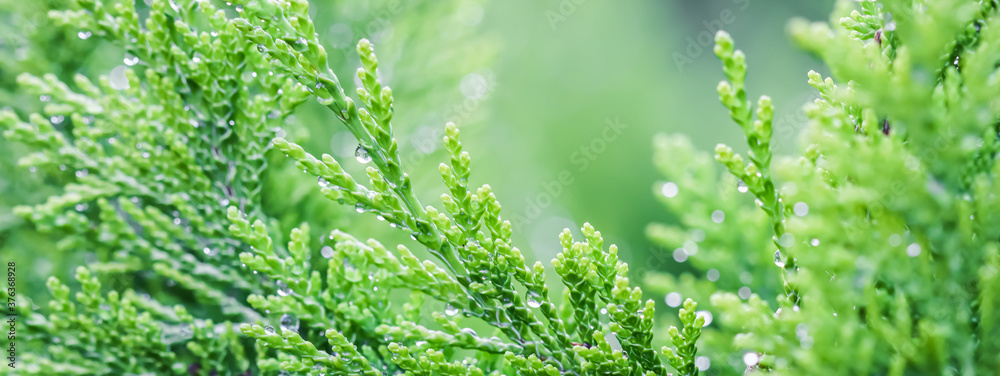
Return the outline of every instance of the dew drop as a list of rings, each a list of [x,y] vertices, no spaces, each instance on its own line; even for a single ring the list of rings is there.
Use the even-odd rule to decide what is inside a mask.
[[[688,255],[687,251],[683,248],[677,248],[673,253],[673,258],[674,258],[676,262],[684,262],[688,259]]]
[[[41,102],[47,102],[51,101],[51,96],[49,95],[41,95],[40,94],[39,99]]]
[[[759,356],[757,353],[753,352],[749,352],[743,355],[743,361],[747,367],[752,367],[756,366],[759,362]]]
[[[57,125],[62,123],[65,119],[66,118],[62,115],[55,115],[50,117],[50,121],[53,125]]]
[[[707,279],[710,281],[718,281],[720,276],[720,272],[716,269],[710,269],[707,273]]]
[[[912,243],[907,247],[906,252],[909,257],[915,257],[921,254],[921,247],[920,245],[916,243]]]
[[[774,264],[781,268],[784,268],[785,266],[786,265],[780,250],[776,250],[774,254]]]
[[[893,234],[889,236],[888,240],[890,245],[894,247],[898,246],[900,245],[902,241],[902,237],[898,234]]]
[[[712,221],[718,224],[720,224],[724,221],[725,217],[725,213],[721,210],[714,210],[716,211],[712,212],[711,217]]]
[[[710,359],[706,356],[699,356],[695,358],[695,365],[698,369],[700,371],[707,371],[710,367],[711,363]]]
[[[279,280],[276,284],[277,286],[277,293],[281,296],[286,296],[290,295],[292,291],[291,290],[289,286],[284,282]]]
[[[749,192],[748,191],[749,189],[745,182],[744,182],[741,180],[739,180],[737,184],[737,188],[738,192],[743,193]]]
[[[808,214],[809,210],[809,205],[804,202],[797,202],[793,207],[793,211],[796,216],[802,217]]]
[[[334,254],[334,249],[329,246],[325,246],[321,248],[321,253],[322,257],[327,258],[327,259],[332,258]]]
[[[665,301],[668,306],[673,307],[677,307],[681,305],[682,301],[682,295],[676,292],[670,292],[665,297]]]
[[[235,7],[236,12],[243,12],[244,8],[244,6],[240,4],[237,4]]]
[[[676,196],[679,192],[679,188],[676,184],[672,182],[664,183],[661,188],[661,192],[664,196],[668,198],[672,198]]]
[[[92,32],[88,31],[79,31],[77,35],[80,39],[85,40],[91,37],[92,36]]]
[[[294,315],[288,314],[286,313],[281,316],[279,322],[281,329],[285,330],[289,330],[294,332],[298,332],[300,320]]]
[[[534,308],[539,308],[542,304],[540,300],[540,296],[537,293],[533,292],[529,292],[526,296],[526,302],[529,307]]]
[[[264,327],[265,332],[269,334],[273,334],[275,333],[275,329],[271,326],[269,325]]]
[[[87,169],[80,169],[82,170],[77,170],[75,173],[76,177],[81,178],[88,175],[89,174],[89,170]]]
[[[320,176],[317,180],[320,187],[325,188],[329,187],[329,183],[324,177]]]
[[[133,66],[137,64],[139,60],[139,58],[138,57],[127,54],[126,54],[123,60],[124,63],[129,66]]]
[[[750,296],[752,292],[750,288],[746,286],[742,286],[738,291],[738,296],[742,299],[749,299]]]
[[[460,310],[460,309],[449,304],[445,307],[444,313],[449,316],[454,316],[458,314]]]
[[[369,154],[368,150],[362,145],[359,145],[355,151],[355,157],[358,162],[365,164],[371,162],[372,158]]]

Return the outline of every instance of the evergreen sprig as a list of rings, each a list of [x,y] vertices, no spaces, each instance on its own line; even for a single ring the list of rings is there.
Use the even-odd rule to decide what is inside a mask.
[[[2,114],[6,137],[37,149],[20,163],[64,179],[66,192],[39,205],[17,209],[41,229],[66,234],[62,250],[94,246],[99,261],[77,273],[83,289],[75,302],[68,300],[69,288],[52,278],[52,307],[47,314],[36,313],[28,348],[52,345],[57,329],[73,328],[63,335],[93,334],[82,347],[46,352],[27,359],[29,374],[361,374],[553,374],[666,375],[666,371],[652,346],[655,308],[628,279],[628,267],[590,224],[583,226],[584,241],[575,242],[568,229],[559,237],[564,250],[551,263],[566,286],[563,302],[550,296],[543,263],[530,264],[512,241],[512,229],[489,185],[469,186],[471,155],[462,148],[457,124],[446,123],[443,144],[450,160],[438,168],[446,187],[440,208],[420,203],[404,166],[392,126],[394,94],[379,76],[379,61],[369,40],[360,40],[357,100],[348,95],[331,65],[303,0],[238,1],[230,10],[205,0],[154,1],[140,13],[135,3],[79,0],[75,9],[51,13],[58,24],[80,28],[81,38],[100,37],[116,42],[126,51],[124,81],[112,75],[94,84],[81,75],[70,85],[53,76],[21,76],[21,86],[51,103],[25,121],[11,110]],[[261,203],[262,176],[268,172],[266,154],[272,147],[287,155],[301,171],[316,178],[323,196],[364,213],[372,213],[438,258],[424,261],[403,245],[390,249],[375,240],[362,241],[338,229],[316,240],[305,222],[285,234]],[[359,141],[354,159],[368,166],[362,179],[347,172],[333,155],[312,156],[304,147],[280,136],[291,113],[310,96],[330,109]],[[116,327],[86,326],[87,319],[118,326],[100,307],[106,300],[114,313],[123,289],[125,312],[138,315],[142,346],[126,332],[121,343]],[[146,289],[151,297],[139,299],[129,288]],[[393,296],[411,296],[400,310]],[[106,291],[99,286],[102,279],[117,282]],[[171,311],[161,301],[180,302]],[[443,304],[444,311],[421,314]]]
[[[818,98],[804,109],[808,119],[801,134],[799,154],[772,158],[773,103],[764,96],[754,107],[745,94],[746,59],[726,33],[718,33],[716,49],[727,80],[718,86],[721,101],[747,138],[749,162],[724,145],[716,149],[716,157],[738,181],[724,183],[718,192],[703,192],[718,181],[683,137],[670,136],[658,138],[658,162],[670,181],[661,185],[665,204],[682,215],[682,226],[652,225],[648,232],[656,242],[698,250],[686,253],[708,281],[653,275],[649,282],[664,284],[668,304],[679,304],[681,295],[709,301],[720,322],[707,328],[698,350],[724,373],[789,374],[988,374],[997,368],[996,303],[991,296],[995,284],[997,237],[992,228],[998,114],[995,99],[999,18],[996,2],[938,1],[841,1],[830,24],[793,21],[789,27],[796,42],[828,63],[832,77],[809,71],[807,82],[817,90]],[[728,258],[713,250],[742,237],[753,241],[746,257]],[[782,279],[759,280],[773,246],[778,248],[772,261],[782,267]],[[703,173],[696,174],[660,161],[667,158],[691,159]],[[738,197],[748,191],[765,214],[746,220],[750,198]],[[767,248],[759,239],[763,233],[771,236],[774,244]],[[726,234],[729,240],[711,239],[714,234]]]

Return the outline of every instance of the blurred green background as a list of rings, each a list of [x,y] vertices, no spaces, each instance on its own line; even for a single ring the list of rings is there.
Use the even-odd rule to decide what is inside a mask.
[[[725,27],[747,53],[750,69],[748,89],[752,96],[768,93],[776,102],[776,141],[779,151],[794,148],[795,134],[802,121],[801,106],[813,97],[805,75],[809,69],[823,70],[818,62],[793,47],[785,34],[785,24],[792,16],[824,21],[834,1],[748,0],[603,2],[582,0],[436,2],[432,1],[314,1],[312,11],[337,73],[350,78],[359,63],[352,47],[359,37],[372,38],[383,63],[379,72],[396,93],[395,128],[408,166],[425,203],[437,205],[443,188],[436,165],[446,159],[439,147],[444,121],[456,121],[474,161],[472,185],[490,184],[504,206],[503,215],[515,223],[515,243],[528,254],[547,263],[559,250],[557,233],[590,222],[603,232],[607,242],[618,244],[625,261],[668,272],[684,269],[645,239],[644,228],[650,221],[671,222],[671,216],[655,201],[654,183],[659,179],[652,163],[652,136],[658,133],[684,133],[706,151],[721,141],[742,150],[742,135],[718,102],[715,88],[723,73],[711,49],[715,29]],[[0,0],[0,107],[10,106],[23,114],[41,107],[37,99],[17,95],[14,78],[23,71],[39,75],[50,71],[67,80],[78,72],[92,77],[108,74],[121,63],[122,50],[113,45],[49,25],[42,14],[70,3],[62,0],[31,1]],[[56,255],[53,245],[59,234],[40,234],[11,212],[13,206],[41,202],[60,185],[15,165],[26,149],[0,140],[0,251],[24,261],[29,285],[53,274],[65,278],[87,255]],[[405,234],[390,233],[372,217],[360,217],[321,198],[312,178],[274,174],[264,204],[288,228],[308,219],[318,229],[341,227],[360,236],[407,242]],[[327,152],[349,161],[356,144],[325,108],[309,102],[286,127],[287,133],[316,154]],[[359,173],[362,165],[350,162],[348,168]],[[278,161],[275,170],[294,168]]]
[[[748,90],[752,96],[768,93],[776,102],[776,138],[779,150],[795,147],[793,132],[779,130],[783,125],[796,130],[804,117],[799,109],[813,94],[805,79],[808,69],[822,70],[820,64],[791,45],[785,33],[786,21],[795,16],[825,21],[833,1],[710,0],[704,1],[582,2],[574,8],[566,6],[574,1],[496,2],[488,9],[484,31],[497,34],[505,44],[496,67],[498,85],[489,120],[467,126],[480,180],[492,184],[509,214],[539,214],[518,232],[522,244],[529,244],[539,259],[547,261],[559,251],[557,233],[566,227],[577,228],[587,221],[603,232],[607,241],[617,244],[634,269],[645,264],[650,252],[672,252],[655,248],[644,236],[645,225],[652,221],[672,222],[670,216],[655,200],[654,184],[659,178],[652,164],[652,136],[660,132],[686,134],[703,150],[711,150],[721,141],[742,150],[743,135],[718,101],[715,87],[724,76],[712,50],[714,31],[721,25],[735,37],[739,46],[747,52],[750,71]],[[606,119],[617,119],[624,126],[616,136],[605,138]],[[559,173],[573,177],[570,184],[559,184]],[[660,268],[667,270],[682,267],[671,260]],[[545,195],[557,192],[548,206]]]

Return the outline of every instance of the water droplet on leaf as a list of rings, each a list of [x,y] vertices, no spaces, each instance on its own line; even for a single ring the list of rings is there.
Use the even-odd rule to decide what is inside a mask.
[[[286,329],[294,332],[298,332],[299,326],[299,319],[295,315],[287,314],[288,313],[281,315],[279,323],[282,330]]]
[[[679,190],[678,186],[674,182],[669,182],[664,184],[661,188],[661,192],[665,197],[669,198],[673,198],[678,194]]]
[[[277,293],[281,296],[287,296],[291,294],[292,292],[289,286],[284,282],[279,280],[276,284],[277,286]]]
[[[785,262],[782,255],[780,250],[776,250],[774,254],[774,262],[778,267],[783,268],[785,267]]]
[[[539,308],[542,304],[540,300],[541,299],[539,295],[537,293],[533,292],[529,292],[526,296],[526,302],[529,307],[534,308]]]
[[[369,154],[368,150],[362,145],[359,145],[355,151],[355,156],[357,161],[364,164],[371,162],[372,158]]]
[[[671,292],[665,296],[665,301],[668,306],[673,307],[677,307],[681,305],[683,299],[682,295],[676,292]]]

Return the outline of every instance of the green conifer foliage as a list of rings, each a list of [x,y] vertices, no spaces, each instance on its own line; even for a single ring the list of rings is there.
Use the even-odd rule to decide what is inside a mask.
[[[810,71],[807,78],[820,97],[805,109],[810,120],[800,136],[801,155],[771,158],[773,105],[764,95],[754,106],[745,89],[746,58],[726,32],[718,33],[715,50],[727,79],[718,85],[720,100],[746,135],[748,153],[744,156],[721,144],[714,155],[731,174],[720,179],[706,164],[707,155],[694,153],[682,135],[658,138],[658,161],[671,186],[662,200],[683,217],[681,226],[650,225],[648,235],[668,248],[682,247],[696,233],[703,238],[691,262],[709,281],[658,275],[648,278],[665,292],[710,301],[720,323],[706,329],[706,340],[698,347],[722,373],[809,375],[816,374],[994,374],[1000,364],[997,308],[998,240],[993,222],[996,211],[996,146],[998,134],[997,70],[1000,21],[996,1],[839,1],[831,24],[793,21],[789,28],[796,42],[825,61],[833,73],[831,78]],[[676,168],[676,159],[694,161],[698,169]],[[722,181],[719,193],[704,190]],[[709,214],[718,208],[724,216]]]
[[[104,77],[95,83],[80,74],[68,85],[52,75],[19,77],[22,90],[46,100],[44,111],[23,117],[9,110],[2,113],[5,137],[33,148],[19,164],[64,180],[64,192],[39,205],[16,209],[39,229],[61,235],[60,250],[94,249],[99,260],[76,271],[83,290],[70,299],[70,288],[54,277],[47,284],[53,297],[47,310],[18,295],[20,315],[28,317],[21,370],[27,374],[370,375],[393,374],[580,374],[663,375],[667,369],[653,346],[655,304],[629,283],[627,266],[589,223],[582,228],[585,239],[575,242],[568,229],[560,236],[563,250],[551,264],[566,286],[562,302],[550,292],[543,263],[527,264],[520,250],[511,243],[511,224],[500,216],[500,206],[489,185],[470,186],[470,154],[462,149],[456,124],[446,124],[443,141],[450,160],[439,167],[446,187],[440,209],[418,201],[392,128],[394,95],[381,80],[373,44],[364,38],[356,45],[361,64],[356,98],[348,95],[318,38],[306,1],[239,1],[230,10],[208,1],[152,1],[147,13],[137,11],[133,2],[77,1],[78,9],[50,13],[59,24],[80,28],[82,35],[116,41],[127,51],[125,81]],[[269,166],[264,154],[273,148],[289,156],[299,170],[316,178],[322,196],[370,215],[407,234],[437,259],[424,261],[403,245],[388,248],[374,239],[363,241],[337,229],[316,239],[305,222],[285,236],[279,224],[262,209],[261,180]],[[350,175],[329,153],[316,157],[274,131],[301,103],[313,98],[330,109],[359,142],[355,158],[369,167],[363,176]],[[663,347],[672,365],[690,374],[699,329],[690,304],[681,316],[686,328],[673,339],[676,349]]]
[[[489,184],[473,185],[470,152],[463,149],[458,125],[444,123],[441,203],[421,203],[397,138],[394,94],[380,73],[374,44],[366,38],[356,43],[358,87],[351,92],[320,39],[305,0],[244,0],[225,5],[206,0],[152,0],[146,7],[131,1],[76,0],[72,9],[51,11],[49,17],[81,37],[113,40],[128,53],[122,75],[64,80],[52,74],[18,76],[19,91],[44,103],[39,113],[0,112],[4,137],[30,149],[17,163],[58,183],[62,191],[40,204],[16,208],[36,229],[54,235],[62,252],[94,252],[97,259],[77,269],[72,287],[54,276],[46,282],[51,300],[16,295],[21,326],[18,368],[0,367],[0,374],[53,375],[506,375],[889,374],[994,374],[1000,367],[1000,232],[994,227],[1000,208],[995,185],[1000,83],[995,76],[1000,58],[1000,18],[996,1],[839,1],[831,24],[794,21],[789,29],[797,42],[826,62],[833,76],[807,75],[820,96],[808,109],[800,156],[775,156],[772,150],[774,107],[766,95],[752,101],[745,85],[748,60],[725,31],[717,34],[715,51],[726,79],[718,85],[719,99],[747,138],[746,155],[719,144],[714,157],[727,171],[720,174],[708,154],[696,151],[683,136],[658,137],[656,163],[669,180],[655,187],[666,205],[679,214],[679,225],[650,224],[649,235],[706,276],[649,274],[644,282],[649,290],[666,296],[669,329],[656,325],[658,307],[629,278],[629,268],[595,228],[585,223],[577,240],[568,229],[558,235],[561,251],[549,264],[528,264]],[[410,244],[388,244],[304,221],[290,229],[285,213],[264,204],[264,182],[274,168],[267,154],[285,155],[296,172],[317,181],[318,196],[376,218],[388,229],[411,236]],[[309,100],[326,107],[359,142],[353,158],[367,167],[362,175],[282,130],[295,110]],[[545,283],[552,271],[564,285],[557,290]]]

